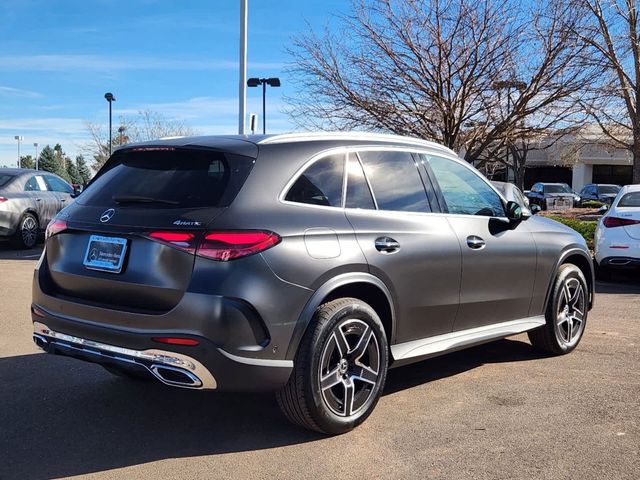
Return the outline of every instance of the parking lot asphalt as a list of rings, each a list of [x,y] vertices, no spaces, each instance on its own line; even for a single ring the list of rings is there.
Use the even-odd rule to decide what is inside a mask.
[[[320,478],[562,479],[640,479],[640,276],[627,275],[597,286],[596,306],[589,316],[585,338],[571,355],[550,358],[533,350],[524,335],[518,336],[390,371],[384,396],[367,422],[353,432],[337,437],[324,437],[286,423],[271,394],[229,394],[183,391],[148,382],[135,382],[113,376],[96,365],[40,353],[32,343],[29,311],[31,279],[39,250],[18,253],[0,245],[0,479],[45,479],[78,476],[103,479]]]

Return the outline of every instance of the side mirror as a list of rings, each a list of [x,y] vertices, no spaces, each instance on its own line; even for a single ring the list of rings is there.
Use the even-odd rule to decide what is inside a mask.
[[[609,209],[609,205],[605,204],[601,206],[598,211],[604,214]]]
[[[531,213],[535,215],[541,211],[541,207],[540,206],[536,204],[531,204],[530,207]]]
[[[506,214],[508,219],[512,222],[518,222],[522,221],[523,217],[522,207],[517,203],[513,201],[509,201],[506,206]]]
[[[72,198],[75,198],[81,194],[83,189],[81,185],[74,185],[73,188],[73,192],[71,195]]]

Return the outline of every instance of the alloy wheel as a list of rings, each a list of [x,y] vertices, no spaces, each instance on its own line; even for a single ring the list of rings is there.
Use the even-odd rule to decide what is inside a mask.
[[[381,354],[378,341],[372,328],[362,320],[354,319],[345,319],[336,326],[329,337],[324,347],[320,361],[319,381],[322,398],[328,408],[336,415],[346,417],[356,414],[367,405],[374,394],[380,375]]]
[[[563,283],[559,298],[556,319],[556,332],[560,341],[566,345],[571,346],[579,341],[581,335],[584,328],[584,321],[586,309],[586,295],[582,283],[576,278],[572,277],[568,277]]]
[[[33,247],[37,241],[37,237],[38,229],[36,221],[32,216],[26,216],[23,221],[21,227],[21,235],[24,245],[28,247]]]

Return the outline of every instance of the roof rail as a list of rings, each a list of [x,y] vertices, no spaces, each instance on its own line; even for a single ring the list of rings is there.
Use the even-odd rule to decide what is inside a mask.
[[[331,140],[367,140],[383,142],[407,144],[435,148],[453,153],[449,148],[434,142],[412,137],[407,137],[398,135],[374,133],[362,132],[301,132],[299,133],[290,133],[269,135],[257,141],[258,144],[273,144],[289,142],[297,142]]]

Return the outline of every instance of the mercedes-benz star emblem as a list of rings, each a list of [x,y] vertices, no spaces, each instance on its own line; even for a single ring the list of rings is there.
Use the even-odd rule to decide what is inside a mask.
[[[107,210],[100,216],[100,221],[103,223],[105,223],[109,221],[114,216],[115,212],[116,211],[112,208]]]

